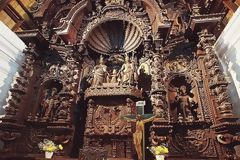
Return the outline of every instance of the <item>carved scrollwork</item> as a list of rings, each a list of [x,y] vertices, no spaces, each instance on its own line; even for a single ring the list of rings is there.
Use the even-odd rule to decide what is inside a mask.
[[[120,117],[127,114],[127,110],[126,106],[97,106],[97,109],[95,110],[94,117],[95,134],[111,134],[113,133],[117,135],[119,134],[122,135],[131,133],[131,131],[126,133],[125,127],[127,122],[121,119]]]
[[[9,141],[13,141],[17,139],[17,138],[21,136],[21,133],[17,132],[5,131],[3,131],[0,135],[1,140],[9,142]]]
[[[26,136],[25,139],[26,147],[29,152],[37,151],[40,152],[39,148],[38,147],[38,143],[42,141],[44,137],[45,139],[47,136],[44,129],[30,129],[29,136]]]
[[[173,60],[168,62],[166,65],[168,70],[172,72],[183,72],[187,70],[191,65],[191,61],[188,60],[190,59],[185,58],[182,56],[178,57],[175,57],[177,58]]]
[[[229,134],[223,134],[225,135],[221,134],[218,134],[216,137],[217,141],[222,144],[227,145],[225,144],[229,144],[233,142],[233,139],[239,139],[239,136],[235,136],[236,137],[238,138],[233,138],[235,137],[233,135]]]
[[[185,131],[187,132],[183,131],[184,133],[175,133],[171,142],[171,146],[175,149],[173,149],[173,153],[178,154],[183,152],[187,155],[201,154],[208,157],[212,157],[216,156],[216,150],[212,142],[208,137],[207,131],[198,129],[196,130],[192,130],[188,129]],[[211,152],[208,151],[211,149]]]
[[[100,147],[84,147],[84,148],[80,150],[79,159],[80,160],[88,160],[92,159],[99,160],[107,158],[107,152],[104,148]]]

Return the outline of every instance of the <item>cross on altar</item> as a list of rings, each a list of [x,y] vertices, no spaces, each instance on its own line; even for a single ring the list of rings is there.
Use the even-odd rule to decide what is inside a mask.
[[[139,101],[137,102],[136,103],[136,114],[131,114],[123,116],[123,118],[127,120],[132,122],[136,122],[136,131],[133,135],[133,138],[136,151],[138,155],[138,160],[142,160],[145,155],[145,132],[144,123],[145,123],[149,122],[153,120],[155,116],[152,114],[144,114],[144,111],[145,101]],[[137,115],[141,115],[140,116],[141,119],[139,120]]]

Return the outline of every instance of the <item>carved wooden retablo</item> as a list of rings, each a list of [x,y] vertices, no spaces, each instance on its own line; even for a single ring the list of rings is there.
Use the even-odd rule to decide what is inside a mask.
[[[63,145],[64,150],[54,154],[66,160],[70,157],[82,159],[88,159],[88,153],[95,159],[103,157],[110,159],[138,159],[133,144],[133,134],[135,130],[135,124],[122,119],[125,115],[138,113],[135,102],[141,100],[146,102],[144,113],[157,116],[145,129],[144,141],[146,146],[157,145],[164,143],[168,145],[169,152],[166,156],[168,160],[216,159],[227,160],[238,159],[233,148],[240,143],[239,133],[239,126],[227,90],[228,83],[225,78],[213,46],[220,31],[219,27],[224,15],[222,1],[218,0],[205,1],[195,0],[95,0],[75,0],[47,1],[39,0],[31,10],[32,17],[36,23],[36,29],[16,33],[28,46],[24,52],[25,60],[21,69],[14,79],[5,108],[6,114],[2,119],[0,137],[3,143],[1,158],[42,157],[43,153],[38,149],[37,144],[46,138]],[[144,155],[150,159],[154,159],[148,150],[144,148]]]

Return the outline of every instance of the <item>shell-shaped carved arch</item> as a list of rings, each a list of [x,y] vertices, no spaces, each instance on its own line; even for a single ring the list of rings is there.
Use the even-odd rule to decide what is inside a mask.
[[[149,24],[148,24],[140,19],[133,15],[131,15],[127,12],[121,12],[121,14],[120,15],[118,11],[109,11],[109,13],[105,15],[101,15],[101,16],[97,18],[92,20],[92,21],[81,26],[81,28],[79,34],[78,32],[81,43],[84,43],[87,39],[91,32],[97,27],[103,23],[107,22],[108,21],[112,21],[117,20],[122,21],[126,21],[128,22],[137,28],[145,40],[151,33],[151,29],[149,28]]]

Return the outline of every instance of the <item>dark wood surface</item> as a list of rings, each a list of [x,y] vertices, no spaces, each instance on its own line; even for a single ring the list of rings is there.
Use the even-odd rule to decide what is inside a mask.
[[[2,158],[4,157],[0,158],[0,160],[48,160],[50,159],[47,159],[42,156],[43,157],[10,157]],[[54,157],[50,160],[78,160],[77,158],[64,157],[58,156],[52,156]]]

